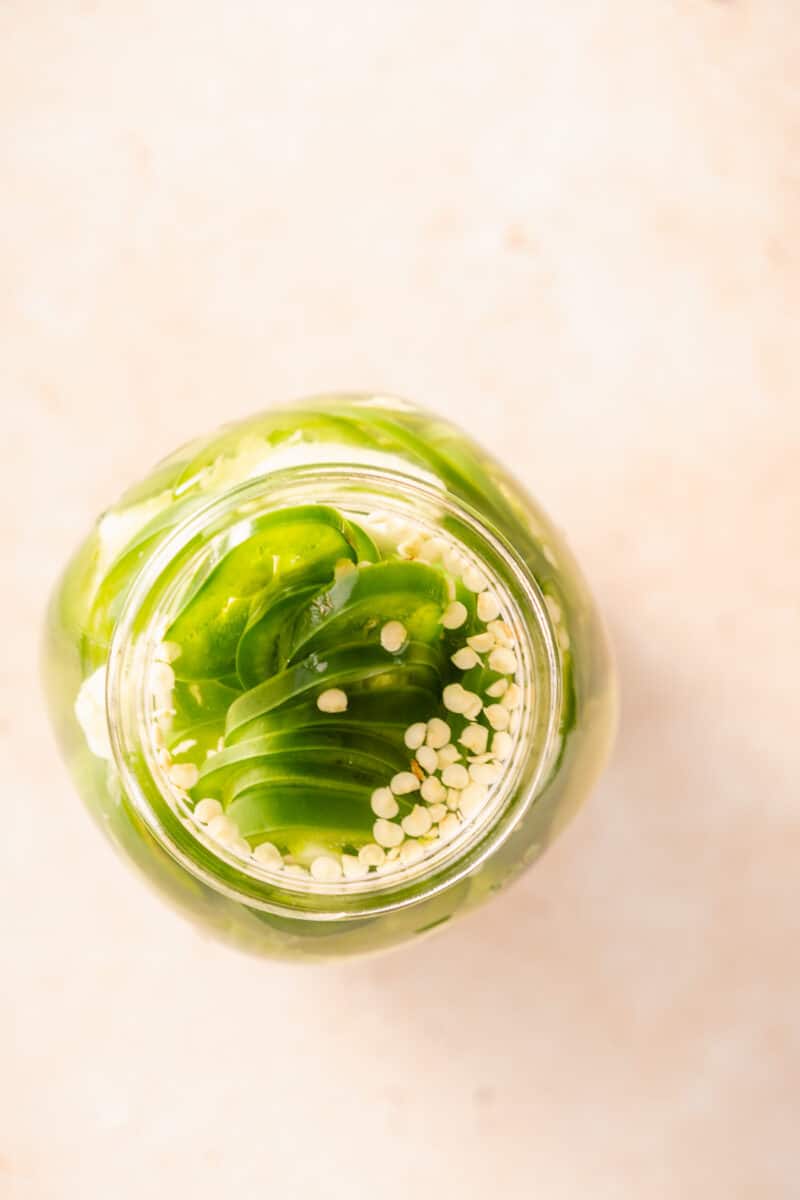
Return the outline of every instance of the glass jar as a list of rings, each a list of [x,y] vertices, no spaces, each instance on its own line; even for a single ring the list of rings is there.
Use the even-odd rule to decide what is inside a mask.
[[[439,417],[390,396],[335,395],[274,409],[190,443],[165,460],[103,515],[70,562],[52,598],[46,628],[44,671],[51,718],[78,790],[105,835],[180,911],[239,948],[272,956],[317,958],[379,949],[439,927],[502,888],[534,861],[578,807],[608,757],[615,719],[615,683],[603,626],[578,568],[557,530],[508,473],[467,435]],[[370,870],[357,864],[371,853],[353,844],[334,863],[324,854],[311,862],[282,851],[260,854],[244,837],[216,837],[187,788],[197,776],[196,767],[176,771],[177,754],[203,751],[209,763],[226,746],[202,742],[224,728],[208,718],[220,688],[241,687],[239,680],[208,683],[200,669],[178,683],[163,640],[179,614],[230,554],[281,513],[318,511],[321,505],[374,529],[412,528],[414,536],[400,554],[459,563],[480,602],[480,587],[492,583],[479,607],[496,633],[515,659],[514,711],[510,713],[508,681],[497,674],[473,717],[470,751],[459,741],[452,755],[462,754],[455,775],[439,762],[437,779],[478,776],[486,762],[494,773],[490,788],[480,785],[481,809],[467,819],[463,792],[430,784],[446,803],[415,806],[412,820],[430,832],[401,848],[376,851]],[[158,697],[160,686],[177,689],[198,720],[190,738],[172,727],[176,690]],[[387,668],[360,703],[385,703],[396,678]],[[420,712],[419,736],[409,727],[407,747],[429,736],[431,712]],[[480,652],[449,658],[463,663],[479,661],[493,639],[476,640]],[[454,705],[461,714],[468,691],[456,684]],[[426,776],[410,749],[408,766],[423,780]],[[400,794],[386,801],[395,811],[404,797]],[[426,764],[441,752],[419,754]],[[458,581],[472,613],[477,609]]]

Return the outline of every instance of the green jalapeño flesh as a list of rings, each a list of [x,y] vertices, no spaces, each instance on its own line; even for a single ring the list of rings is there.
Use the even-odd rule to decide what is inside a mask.
[[[324,397],[263,413],[178,449],[101,516],[54,591],[46,632],[44,668],[51,717],[80,792],[107,837],[185,914],[239,948],[274,956],[316,958],[378,949],[438,927],[500,889],[538,856],[583,800],[608,754],[615,718],[614,679],[602,625],[582,577],[560,534],[514,480],[464,432],[400,399],[347,395]]]
[[[331,506],[307,505],[282,509],[253,522],[249,536],[227,552],[170,623],[150,669],[152,735],[159,763],[177,798],[211,838],[246,860],[322,882],[360,878],[417,863],[488,806],[512,751],[526,686],[501,600],[481,567],[442,535],[378,511],[363,521]]]

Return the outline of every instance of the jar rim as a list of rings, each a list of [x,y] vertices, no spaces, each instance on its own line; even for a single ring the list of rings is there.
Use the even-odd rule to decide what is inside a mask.
[[[225,489],[179,520],[143,566],[128,595],[113,634],[107,664],[106,707],[113,758],[123,792],[145,830],[171,859],[202,884],[254,909],[285,918],[330,921],[375,917],[419,903],[456,885],[477,871],[508,839],[544,785],[559,751],[563,695],[559,645],[545,599],[531,570],[509,542],[469,504],[452,496],[434,475],[339,461],[281,468]],[[475,537],[494,576],[503,578],[518,628],[527,634],[522,646],[526,680],[538,672],[535,702],[526,709],[527,723],[493,799],[491,818],[471,830],[469,824],[454,840],[414,865],[363,880],[331,883],[279,876],[265,868],[258,870],[217,846],[205,846],[194,824],[180,816],[153,766],[145,734],[146,665],[163,633],[158,581],[175,557],[256,507],[280,507],[297,502],[298,491],[330,493],[381,496],[384,507],[398,501],[447,517]],[[532,631],[538,646],[534,656]]]

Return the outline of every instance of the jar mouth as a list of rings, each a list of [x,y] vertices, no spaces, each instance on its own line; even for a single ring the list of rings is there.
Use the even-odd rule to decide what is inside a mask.
[[[559,752],[562,699],[560,652],[547,604],[530,570],[508,542],[470,506],[453,499],[432,475],[412,475],[382,466],[338,462],[330,465],[294,466],[234,486],[178,522],[145,565],[131,589],[112,638],[107,667],[106,704],[112,753],[122,789],[144,830],[178,864],[201,883],[252,908],[291,919],[340,920],[375,916],[414,904],[451,887],[470,876],[507,840],[543,787]],[[518,735],[511,755],[480,819],[466,823],[458,835],[414,864],[365,878],[330,881],[290,876],[236,855],[205,835],[187,806],[184,811],[158,762],[149,724],[152,703],[147,684],[156,648],[162,639],[182,576],[167,571],[179,558],[192,568],[214,540],[238,524],[267,511],[309,501],[357,511],[372,507],[399,513],[413,512],[417,521],[446,531],[454,541],[469,544],[502,595],[509,622],[515,631],[523,678],[532,685],[525,688]]]

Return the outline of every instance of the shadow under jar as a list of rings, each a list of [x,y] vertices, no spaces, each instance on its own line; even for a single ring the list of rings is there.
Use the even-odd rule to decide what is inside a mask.
[[[436,416],[390,396],[335,395],[268,411],[181,448],[104,514],[71,561],[53,596],[47,620],[44,666],[50,715],[79,792],[106,835],[182,913],[242,949],[282,958],[317,958],[376,950],[442,926],[504,886],[539,855],[583,799],[607,759],[615,720],[614,676],[602,624],[581,574],[558,532],[513,479],[465,433]]]

